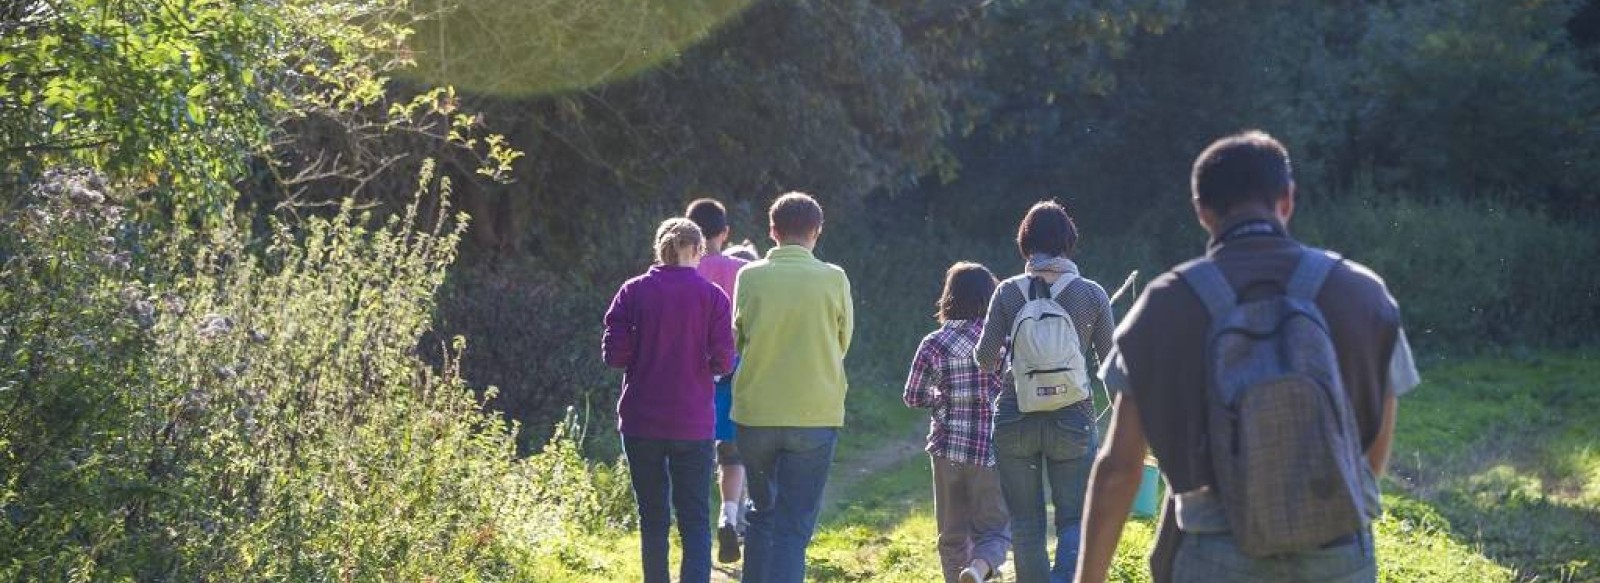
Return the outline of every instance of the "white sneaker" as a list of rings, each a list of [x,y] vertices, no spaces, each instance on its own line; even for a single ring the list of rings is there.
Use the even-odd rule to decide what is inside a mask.
[[[959,583],[984,583],[992,573],[992,569],[982,560],[974,560],[969,566],[961,571],[958,577]]]

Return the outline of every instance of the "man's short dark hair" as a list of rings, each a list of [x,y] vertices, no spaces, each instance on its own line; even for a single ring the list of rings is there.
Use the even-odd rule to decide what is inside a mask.
[[[728,221],[725,207],[719,201],[709,198],[701,198],[690,203],[685,213],[685,217],[694,222],[708,239],[722,235],[728,227]]]
[[[997,285],[996,279],[992,272],[980,264],[969,262],[957,262],[947,272],[943,290],[937,306],[938,310],[937,316],[940,322],[977,319],[985,316],[988,303]]]
[[[1050,256],[1068,257],[1074,252],[1078,236],[1078,232],[1072,219],[1063,206],[1053,200],[1038,202],[1028,211],[1019,226],[1017,237],[1018,249],[1025,258],[1038,253]]]
[[[772,228],[780,239],[791,239],[809,236],[819,231],[824,221],[822,208],[812,196],[800,192],[790,192],[777,198],[769,209],[769,220]]]
[[[1225,215],[1244,205],[1261,205],[1270,207],[1288,192],[1293,181],[1291,162],[1286,148],[1277,140],[1264,132],[1252,130],[1219,139],[1206,148],[1197,158],[1193,166],[1191,185],[1194,199],[1203,207],[1221,215]]]

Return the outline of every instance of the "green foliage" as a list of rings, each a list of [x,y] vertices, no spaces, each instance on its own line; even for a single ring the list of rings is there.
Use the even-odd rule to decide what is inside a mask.
[[[53,172],[26,194],[21,208],[0,217],[0,351],[0,411],[0,507],[5,511],[0,523],[0,574],[49,573],[61,580],[74,571],[91,580],[111,539],[127,538],[123,518],[95,511],[97,506],[165,495],[160,491],[140,489],[136,479],[142,474],[132,442],[148,435],[126,421],[144,412],[147,396],[140,391],[154,380],[144,361],[151,342],[143,331],[153,324],[153,305],[136,298],[143,292],[137,274],[129,266],[130,241],[118,237],[124,211],[105,197],[103,177],[87,172]],[[134,557],[118,557],[118,570],[143,571],[151,567]]]
[[[269,107],[254,65],[280,56],[268,54],[277,28],[288,24],[273,11],[242,9],[227,1],[189,2],[181,9],[158,3],[59,2],[24,1],[7,4],[0,53],[0,142],[8,144],[0,153],[0,173],[25,184],[46,168],[71,161],[105,169],[114,179],[131,176],[151,185],[159,183],[203,203],[214,203],[241,166],[253,139],[264,132],[257,112]]]
[[[1354,200],[1308,205],[1299,212],[1295,231],[1308,242],[1336,249],[1376,270],[1386,281],[1402,307],[1411,341],[1421,346],[1458,348],[1539,344],[1566,345],[1592,341],[1600,315],[1600,274],[1580,267],[1600,252],[1600,234],[1577,226],[1555,222],[1536,213],[1486,202],[1457,202],[1419,203],[1403,199],[1365,203]]]
[[[449,88],[392,96],[383,74],[405,62],[399,44],[410,32],[398,1],[144,4],[75,1],[10,3],[0,10],[0,138],[12,145],[0,152],[0,350],[0,577],[9,580],[526,580],[527,565],[581,530],[625,522],[626,484],[616,466],[584,462],[571,434],[558,432],[547,451],[519,460],[514,425],[489,412],[460,376],[460,340],[441,346],[432,365],[417,343],[433,322],[435,299],[467,223],[450,208],[449,182],[418,156],[420,143],[454,155],[452,170],[502,181],[519,155],[501,135],[487,134]],[[394,173],[420,169],[422,181],[394,186]]]
[[[1546,0],[1513,4],[1488,1],[1439,2],[1375,8],[1357,57],[1363,65],[1353,80],[1366,111],[1352,116],[1367,147],[1358,154],[1379,184],[1424,192],[1434,189],[1460,197],[1479,198],[1514,192],[1523,203],[1563,211],[1577,210],[1600,200],[1593,186],[1600,170],[1594,161],[1600,152],[1595,104],[1600,91],[1594,71],[1585,67],[1564,26],[1583,3],[1569,0]]]
[[[515,97],[583,89],[627,78],[662,62],[679,58],[683,50],[744,9],[750,0],[696,0],[662,4],[635,0],[614,0],[602,3],[549,0],[539,2],[478,0],[470,2],[418,2],[422,11],[444,3],[450,5],[440,16],[420,22],[411,47],[418,52],[417,65],[407,74],[480,93]]]
[[[280,222],[262,253],[225,228],[180,246],[193,269],[168,283],[138,284],[114,255],[119,213],[93,190],[97,177],[63,173],[10,219],[19,236],[6,244],[4,342],[10,358],[0,370],[4,457],[0,562],[12,578],[43,580],[186,579],[371,581],[441,579],[522,580],[521,570],[541,549],[588,529],[626,524],[629,497],[619,466],[589,464],[578,455],[569,420],[541,454],[518,461],[513,432],[497,415],[485,414],[461,378],[453,355],[438,370],[419,359],[414,344],[432,320],[433,297],[453,259],[463,223],[446,211],[448,183],[424,175],[418,200],[380,225],[349,204],[329,219],[311,218],[297,231]],[[432,223],[417,224],[424,200],[440,210]]]
[[[47,168],[66,165],[98,168],[118,190],[139,193],[142,204],[133,208],[147,219],[174,218],[173,227],[226,217],[241,190],[290,206],[356,195],[379,174],[414,176],[421,158],[383,147],[384,141],[458,156],[465,171],[504,181],[517,154],[499,134],[480,135],[481,119],[459,111],[453,90],[420,91],[413,99],[391,96],[385,74],[409,62],[403,47],[411,32],[406,0],[235,2],[212,0],[182,3],[23,0],[0,9],[0,34],[0,143],[0,208],[15,206],[19,194]],[[321,198],[302,200],[312,187],[321,187]],[[403,182],[389,182],[389,191],[409,192]],[[403,194],[389,200],[395,209],[407,203]]]

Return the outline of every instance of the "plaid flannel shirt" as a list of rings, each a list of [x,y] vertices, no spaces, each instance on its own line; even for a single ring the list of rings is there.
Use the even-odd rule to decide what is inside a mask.
[[[983,319],[949,321],[923,339],[915,356],[904,391],[904,402],[910,407],[931,409],[930,431],[926,450],[932,455],[957,462],[991,467],[996,464],[993,444],[994,402],[1003,386],[1000,374],[981,371],[973,356],[983,324]]]

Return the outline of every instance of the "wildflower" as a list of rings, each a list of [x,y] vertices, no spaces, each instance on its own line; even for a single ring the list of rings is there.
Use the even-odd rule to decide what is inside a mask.
[[[153,304],[147,300],[139,299],[134,302],[130,309],[138,325],[142,328],[150,328],[154,326],[156,322],[155,317],[155,308]]]
[[[246,372],[250,366],[250,361],[247,359],[243,359],[239,362],[233,365],[217,366],[214,370],[218,377],[224,380],[231,380]]]
[[[174,293],[169,292],[162,295],[163,306],[166,311],[176,316],[182,316],[186,311],[186,300]]]
[[[91,206],[98,205],[104,202],[104,195],[81,186],[74,186],[69,193],[69,199],[74,203],[85,206]]]
[[[234,324],[231,318],[217,314],[209,314],[203,318],[198,331],[199,336],[204,339],[210,340],[218,338],[231,332],[233,328]]]
[[[185,394],[179,401],[178,420],[193,421],[199,419],[209,408],[209,396],[200,389],[194,389]]]
[[[127,270],[131,268],[131,254],[127,252],[119,253],[97,253],[94,260],[100,265],[110,269]]]
[[[259,405],[265,400],[266,395],[266,391],[258,387],[249,387],[240,391],[239,395],[242,400],[252,406]]]
[[[71,342],[77,346],[91,352],[97,349],[98,345],[94,340],[83,335],[73,335],[71,338]]]

